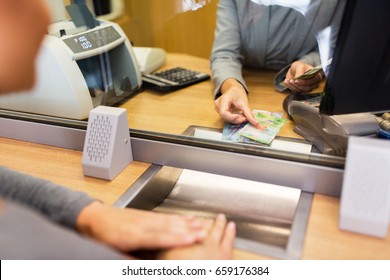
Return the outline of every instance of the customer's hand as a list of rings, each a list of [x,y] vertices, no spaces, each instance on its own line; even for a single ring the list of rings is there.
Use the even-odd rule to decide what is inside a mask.
[[[323,72],[319,73],[312,78],[308,79],[298,79],[294,78],[303,74],[307,71],[313,68],[312,66],[305,63],[301,61],[296,61],[291,64],[291,66],[286,75],[286,80],[285,78],[284,83],[291,91],[301,93],[305,93],[313,91],[314,89],[318,87],[323,78]]]
[[[168,248],[187,245],[202,241],[207,235],[207,229],[205,226],[204,221],[190,216],[185,216],[152,212],[127,208],[123,209],[110,207],[97,202],[93,202],[81,211],[77,219],[76,227],[80,232],[97,240],[125,252],[129,252],[134,250],[147,249],[153,250],[154,249]]]
[[[209,260],[213,259],[214,260],[231,259],[233,251],[236,232],[235,224],[232,222],[227,223],[225,216],[220,214],[210,227],[209,234],[203,241],[193,245],[175,248],[162,252],[156,258],[168,260],[188,259]]]
[[[248,100],[246,92],[243,86],[236,80],[231,78],[226,80],[223,84],[221,88],[222,95],[217,99],[215,101],[215,109],[223,119],[227,122],[234,124],[240,124],[247,121],[257,127],[258,123],[253,116],[248,104]]]

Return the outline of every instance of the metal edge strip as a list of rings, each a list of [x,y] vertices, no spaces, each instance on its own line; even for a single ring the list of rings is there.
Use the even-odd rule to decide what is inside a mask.
[[[327,167],[277,159],[234,153],[209,149],[143,139],[132,139],[133,154],[134,158],[140,161],[180,168],[200,171],[245,179],[295,188],[299,188],[303,191],[311,193],[319,193],[327,195],[339,197],[341,192],[343,170]]]
[[[313,194],[305,192],[301,192],[301,193],[297,208],[295,213],[288,244],[286,250],[286,254],[285,259],[300,259],[303,249],[306,234],[305,234],[310,213],[311,203],[312,205]]]
[[[112,205],[115,207],[123,208],[125,207],[134,199],[143,188],[157,173],[163,167],[159,165],[152,164],[128,190]]]
[[[3,118],[0,117],[0,137],[8,138],[41,144],[76,150],[83,150],[85,136],[86,130],[47,124],[26,121],[13,119]]]
[[[310,193],[319,193],[334,196],[340,196],[342,183],[343,170],[334,168],[278,159],[222,151],[198,147],[132,137],[133,158],[137,161],[146,162],[163,166],[165,165],[185,169],[189,169],[262,182],[297,188]],[[85,129],[79,129],[12,119],[0,118],[0,136],[26,141],[82,151],[85,137]]]

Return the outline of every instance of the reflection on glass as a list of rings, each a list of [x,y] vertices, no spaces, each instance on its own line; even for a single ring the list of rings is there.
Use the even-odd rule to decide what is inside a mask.
[[[207,81],[183,90],[166,94],[146,90],[142,92],[137,91],[138,79],[124,66],[118,66],[129,58],[123,59],[120,49],[126,47],[122,42],[120,47],[111,48],[104,55],[100,52],[90,56],[90,60],[81,56],[73,61],[78,67],[83,79],[84,86],[87,90],[89,98],[93,99],[93,106],[104,104],[112,105],[118,103],[118,98],[122,95],[132,97],[120,106],[128,110],[129,124],[132,129],[168,134],[173,138],[181,134],[191,126],[196,126],[222,130],[224,122],[214,110],[213,97],[213,87],[211,82]],[[150,47],[161,47],[167,51],[168,55],[166,63],[162,69],[166,69],[181,66],[210,74],[209,58],[214,37],[217,1],[205,0],[168,0],[164,1],[156,0],[130,0],[124,2],[124,14],[116,20],[128,37],[135,46]],[[285,95],[277,93],[273,87],[274,71],[259,71],[252,69],[245,69],[244,73],[246,81],[250,87],[250,101],[254,108],[259,108],[273,112],[283,112],[282,103]],[[290,120],[280,132],[279,137],[300,137],[292,131],[293,125]],[[104,96],[112,98],[112,102],[102,103]],[[51,90],[50,95],[56,94],[57,90]],[[298,4],[308,1],[294,1]],[[50,75],[53,81],[59,80]],[[71,84],[78,86],[79,81]],[[45,113],[37,110],[37,114]],[[7,109],[18,110],[16,107]],[[223,142],[217,145],[225,145]]]
[[[181,11],[184,12],[191,11],[195,11],[210,3],[212,1],[210,0],[182,0],[181,7]]]
[[[305,0],[297,0],[293,1],[285,0],[251,0],[251,1],[260,5],[264,5],[268,6],[273,5],[277,5],[290,8],[296,10],[304,15],[306,15],[306,14],[309,9],[311,4],[317,1]]]
[[[344,6],[346,1],[342,0],[336,1],[310,0],[287,1],[283,0],[250,0],[253,2],[260,5],[278,5],[294,9],[304,15],[316,35],[318,43],[321,60],[325,73],[327,73],[329,64],[328,61],[332,58],[338,32],[342,16],[344,10]]]
[[[124,102],[139,90],[139,84],[138,79],[139,75],[133,68],[131,63],[125,63],[131,59],[124,44],[106,53],[76,61],[83,75],[93,102],[93,108],[100,105],[109,106],[114,106]]]

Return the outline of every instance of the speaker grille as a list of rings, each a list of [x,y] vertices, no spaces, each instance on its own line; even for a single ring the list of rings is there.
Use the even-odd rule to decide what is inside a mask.
[[[89,130],[90,136],[89,134],[86,150],[88,158],[92,162],[100,163],[104,161],[108,155],[113,127],[112,122],[109,116],[97,115],[93,120],[89,120],[91,126]]]

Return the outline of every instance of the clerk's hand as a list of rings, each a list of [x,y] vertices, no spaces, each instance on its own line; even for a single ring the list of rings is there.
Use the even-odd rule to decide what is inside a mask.
[[[323,72],[319,73],[312,78],[303,80],[304,79],[297,79],[294,77],[298,77],[303,74],[309,70],[313,68],[313,66],[307,64],[301,61],[294,61],[291,65],[286,75],[286,79],[284,80],[284,84],[292,91],[298,93],[307,93],[312,91],[318,87],[323,78]]]
[[[223,84],[221,88],[222,95],[217,99],[215,101],[215,109],[224,120],[229,123],[236,124],[240,124],[247,121],[257,127],[258,123],[255,119],[250,109],[248,104],[248,100],[246,92],[243,86],[239,82],[231,78],[226,80]]]
[[[152,212],[127,208],[122,209],[110,207],[97,202],[93,202],[82,210],[79,215],[76,222],[76,227],[81,233],[124,252],[128,252],[136,250],[147,249],[151,250],[168,248],[180,246],[184,246],[203,241],[207,234],[207,230],[202,220],[189,216],[185,216]]]

